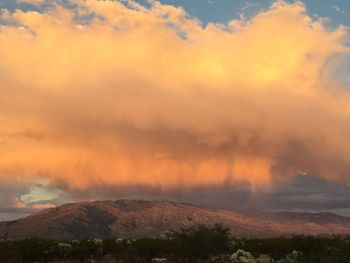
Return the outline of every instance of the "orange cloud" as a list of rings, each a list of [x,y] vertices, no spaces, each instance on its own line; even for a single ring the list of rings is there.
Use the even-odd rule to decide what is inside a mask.
[[[350,95],[333,76],[337,66],[350,52],[344,43],[349,33],[342,27],[330,31],[320,20],[311,20],[301,2],[290,4],[279,1],[249,20],[232,21],[226,25],[209,24],[206,28],[196,19],[189,17],[183,9],[151,1],[150,9],[131,1],[125,4],[115,1],[75,0],[76,8],[72,10],[55,3],[47,12],[21,11],[2,11],[0,29],[0,134],[2,141],[0,145],[0,174],[25,177],[47,177],[54,183],[62,183],[73,188],[88,188],[98,184],[123,186],[138,185],[159,186],[163,188],[185,186],[204,186],[241,183],[249,183],[253,186],[268,185],[276,178],[286,178],[301,170],[338,181],[349,182],[347,173],[350,167],[350,147],[347,136],[350,132],[349,111]]]
[[[41,210],[51,208],[57,207],[55,205],[51,204],[36,204],[31,206],[33,207],[31,208]]]

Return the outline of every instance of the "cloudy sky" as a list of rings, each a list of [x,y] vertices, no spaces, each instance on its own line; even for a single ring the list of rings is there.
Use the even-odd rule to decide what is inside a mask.
[[[26,0],[0,0],[0,220],[17,218],[36,210],[74,201],[127,198],[168,199],[216,207],[303,211],[332,211],[350,215],[350,72],[349,47],[350,3],[343,1],[242,1],[238,0],[168,1]]]

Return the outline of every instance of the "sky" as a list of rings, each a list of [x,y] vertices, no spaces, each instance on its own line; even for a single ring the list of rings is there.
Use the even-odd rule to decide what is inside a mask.
[[[29,0],[0,0],[0,221],[14,219],[38,210],[70,202],[109,199],[166,199],[215,207],[277,211],[330,211],[350,216],[350,107],[349,48],[350,4],[346,1],[236,1],[232,0],[192,1],[165,1]]]

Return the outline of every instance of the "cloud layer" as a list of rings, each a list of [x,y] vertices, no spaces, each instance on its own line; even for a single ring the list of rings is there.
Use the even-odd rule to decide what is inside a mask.
[[[191,17],[182,9],[150,0],[149,8],[130,1],[126,2],[89,0],[85,1],[73,0],[69,6],[54,3],[40,11],[2,10],[0,32],[0,177],[27,180],[38,177],[45,177],[57,188],[87,190],[100,186],[132,187],[139,186],[168,189],[248,184],[255,190],[292,177],[301,171],[334,181],[349,184],[350,158],[350,105],[350,94],[342,85],[342,80],[334,77],[338,67],[347,58],[349,51],[345,44],[348,34],[345,28],[328,29],[322,19],[314,21],[308,16],[302,3],[289,4],[279,1],[249,20],[232,20],[228,25],[210,24],[204,27],[199,20]]]

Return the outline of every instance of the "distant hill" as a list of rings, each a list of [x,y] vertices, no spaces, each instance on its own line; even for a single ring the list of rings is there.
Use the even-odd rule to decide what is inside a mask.
[[[0,237],[7,237],[11,239],[37,238],[54,239],[114,238],[119,237],[131,238],[152,237],[158,237],[163,235],[168,231],[200,224],[211,225],[217,223],[221,223],[228,227],[234,235],[244,237],[260,237],[283,236],[295,234],[325,235],[338,234],[350,234],[350,218],[328,213],[284,213],[253,215],[247,215],[227,210],[198,207],[194,205],[162,201],[117,200],[119,201],[99,201],[67,204],[54,208],[46,209],[18,220],[0,223]]]

